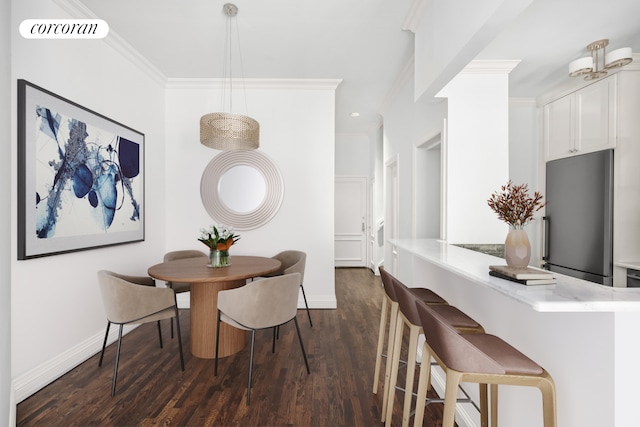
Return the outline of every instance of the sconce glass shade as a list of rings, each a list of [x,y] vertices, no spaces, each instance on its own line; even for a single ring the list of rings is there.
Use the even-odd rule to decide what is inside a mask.
[[[610,52],[606,54],[605,61],[605,68],[610,69],[624,66],[632,62],[632,49],[629,47],[625,47]]]
[[[573,61],[569,65],[569,75],[572,77],[578,76],[589,73],[593,71],[593,57],[584,57]]]
[[[219,150],[252,150],[259,147],[259,123],[251,117],[237,114],[227,113],[210,113],[202,116],[200,120],[200,142],[207,147]]]

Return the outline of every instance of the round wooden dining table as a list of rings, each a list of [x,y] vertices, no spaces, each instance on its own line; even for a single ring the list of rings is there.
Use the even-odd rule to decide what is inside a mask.
[[[215,358],[218,291],[235,288],[245,285],[247,279],[266,275],[277,271],[281,266],[280,261],[272,258],[249,256],[232,256],[231,265],[220,268],[212,268],[208,266],[208,258],[201,257],[164,262],[153,266],[148,269],[148,274],[153,278],[170,282],[191,283],[190,300],[190,350],[195,357],[210,359]],[[246,332],[221,322],[219,352],[219,357],[225,357],[236,353],[244,348],[246,341]]]

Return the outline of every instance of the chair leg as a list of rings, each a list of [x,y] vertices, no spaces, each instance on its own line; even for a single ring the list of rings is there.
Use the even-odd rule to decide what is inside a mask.
[[[392,370],[392,361],[395,348],[395,336],[397,329],[398,323],[402,324],[402,321],[398,317],[398,304],[396,303],[391,304],[389,326],[389,330],[387,342],[387,358],[385,370],[385,377],[383,391],[383,395],[381,415],[381,422],[385,422],[386,417],[388,397],[391,389],[390,381]],[[395,389],[395,383],[392,388]]]
[[[159,338],[160,348],[163,348],[162,334],[161,329],[161,324],[159,320],[157,322],[158,334]]]
[[[455,412],[456,408],[458,387],[462,376],[459,372],[452,371],[448,369],[446,372],[446,382],[445,397],[442,427],[454,427],[455,419]]]
[[[182,350],[181,333],[179,319],[179,312],[176,304],[175,309],[176,321],[176,325],[178,341],[179,350],[181,366],[181,370],[183,371],[185,370],[184,365],[183,348]],[[173,323],[173,317],[172,320],[172,325]]]
[[[275,327],[273,328],[273,334],[272,349],[272,353],[275,353],[276,334],[276,332],[277,328]]]
[[[556,427],[557,423],[557,412],[556,405],[555,386],[552,379],[550,378],[541,380],[538,386],[542,394],[544,427]]]
[[[404,321],[398,316],[396,323],[396,329],[394,335],[393,354],[391,363],[390,364],[390,378],[385,380],[385,393],[386,399],[383,403],[387,406],[384,423],[386,427],[390,427],[392,424],[393,407],[395,399],[395,393],[397,381],[400,357],[401,348],[404,324]]]
[[[310,374],[310,371],[308,362],[306,354],[301,336],[298,323],[296,317],[294,317],[294,321],[301,349],[306,367],[307,373]]]
[[[414,325],[410,325],[409,345],[408,350],[405,387],[403,412],[402,427],[408,427],[409,419],[411,415],[411,408],[413,399],[414,381],[416,362],[417,345],[419,334],[421,328]]]
[[[385,333],[387,313],[387,298],[383,296],[382,304],[380,322],[378,341],[377,345],[376,354],[376,358],[374,375],[373,388],[373,394],[377,394],[379,379],[379,372],[381,364]]]
[[[220,331],[221,313],[219,309],[218,311],[216,327],[216,339],[215,354],[214,375],[215,376],[217,376],[218,369],[218,365],[219,343]]]
[[[426,342],[423,346],[422,359],[420,366],[420,370],[418,388],[416,406],[414,418],[414,427],[421,427],[423,423],[427,392],[430,387],[431,356]]]
[[[480,383],[479,385],[480,407],[480,411],[481,427],[489,427],[488,420],[488,389],[487,384]]]
[[[300,288],[301,288],[304,301],[308,317],[309,321],[311,327],[313,327],[310,312],[308,305],[304,288],[301,283]]]
[[[252,330],[251,340],[250,357],[250,361],[248,378],[247,397],[247,405],[251,404],[250,403],[250,396],[252,384],[252,373],[253,357],[254,353],[255,335],[255,330]]]
[[[121,345],[122,338],[123,326],[124,325],[120,324],[119,329],[119,333],[117,347],[117,351],[115,361],[113,378],[112,383],[112,387],[111,394],[112,398],[115,394],[115,391],[117,379],[117,374]]]
[[[107,325],[106,329],[105,336],[103,343],[101,354],[99,361],[99,365],[97,366],[101,367],[103,360],[105,350],[111,322],[109,321],[107,321]]]
[[[174,333],[173,318],[171,318],[170,321],[171,339],[175,338],[174,337]],[[177,295],[174,291],[174,299],[176,307],[177,309]],[[170,286],[171,288],[173,287],[171,286]]]
[[[491,407],[490,411],[491,415],[491,427],[497,427],[498,419],[498,385],[493,383],[490,387],[490,391]]]

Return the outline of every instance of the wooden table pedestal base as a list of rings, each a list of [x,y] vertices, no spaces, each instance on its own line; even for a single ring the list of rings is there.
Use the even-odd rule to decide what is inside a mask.
[[[215,359],[217,311],[217,305],[218,291],[237,288],[246,284],[246,280],[237,280],[236,281],[201,283],[191,283],[190,308],[190,350],[193,355],[200,358]],[[246,343],[246,331],[221,323],[219,357],[225,357],[236,353],[243,349]]]

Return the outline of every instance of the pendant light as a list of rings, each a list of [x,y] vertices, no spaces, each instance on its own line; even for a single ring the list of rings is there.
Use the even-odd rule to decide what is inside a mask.
[[[233,93],[231,35],[231,22],[238,12],[238,8],[234,4],[228,3],[223,6],[223,11],[227,16],[227,37],[225,49],[223,85],[222,104],[221,110],[224,111],[227,86],[229,90],[229,112],[216,112],[203,115],[200,120],[200,142],[209,148],[226,151],[235,150],[251,150],[259,147],[259,123],[249,116],[233,113]],[[240,62],[242,65],[242,58],[240,53]],[[238,52],[239,50],[239,35],[238,38]],[[246,92],[245,94],[245,105],[246,103]]]

